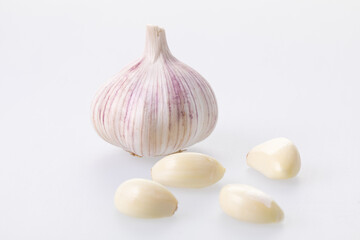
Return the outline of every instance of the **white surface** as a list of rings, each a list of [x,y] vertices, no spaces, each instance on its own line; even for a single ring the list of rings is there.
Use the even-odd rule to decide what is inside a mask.
[[[0,239],[9,239],[250,239],[360,239],[360,205],[360,116],[359,111],[360,65],[360,1],[322,1],[318,0],[286,1],[172,1],[19,1],[1,0],[0,5],[0,199]],[[211,84],[217,96],[220,114],[217,127],[209,138],[189,149],[211,155],[220,161],[227,169],[224,178],[212,187],[201,189],[170,189],[179,200],[179,208],[174,217],[156,220],[133,219],[117,212],[113,204],[113,194],[121,182],[133,177],[150,178],[150,169],[157,159],[140,159],[106,143],[97,136],[90,123],[90,103],[98,87],[126,64],[141,56],[144,46],[145,26],[148,22],[165,27],[170,49],[176,57],[199,71]],[[285,220],[282,224],[268,225],[254,225],[237,221],[222,213],[218,203],[219,190],[227,183],[243,183],[257,187],[274,198],[285,212]],[[302,158],[302,168],[298,177],[290,180],[269,180],[245,165],[246,152],[261,142],[283,135],[296,143]]]

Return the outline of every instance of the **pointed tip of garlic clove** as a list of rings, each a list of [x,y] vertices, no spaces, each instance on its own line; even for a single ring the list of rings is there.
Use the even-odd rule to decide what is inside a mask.
[[[211,157],[200,153],[185,152],[183,153],[171,154],[158,161],[153,167],[151,173],[153,180],[167,186],[183,188],[201,188],[209,186],[219,181],[224,175],[225,169],[218,161]]]
[[[291,178],[296,176],[300,170],[301,166],[301,162],[300,155],[296,147],[289,139],[281,137],[282,138],[276,138],[268,141],[256,146],[248,152],[246,159],[248,165],[261,173],[267,177],[273,179],[286,179]]]
[[[159,183],[150,180],[144,179],[131,179],[121,184],[116,191],[114,199],[114,203],[117,209],[122,213],[129,216],[140,218],[159,218],[172,216],[176,211],[178,207],[178,202],[172,193]]]
[[[239,220],[244,221],[255,223],[274,223],[282,221],[284,217],[284,214],[282,210],[274,200],[270,196],[259,190],[251,186],[243,184],[228,184],[222,188],[219,198],[220,205],[223,211],[230,216]]]

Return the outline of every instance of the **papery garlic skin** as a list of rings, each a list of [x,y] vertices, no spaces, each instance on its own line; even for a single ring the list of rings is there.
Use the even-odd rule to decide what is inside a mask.
[[[247,164],[267,177],[273,179],[284,179],[291,178],[296,176],[300,170],[301,166],[301,162],[300,155],[296,147],[289,139],[283,138],[276,138],[256,146],[252,149],[251,149],[247,155]]]
[[[133,64],[125,68],[100,90],[95,97],[92,106],[92,120],[97,133],[106,141],[138,156],[160,156],[170,154],[192,145],[206,138],[214,129],[217,121],[218,111],[215,96],[210,86],[204,78],[194,70],[173,57],[168,48],[164,30],[155,26],[148,26],[144,56]]]
[[[170,187],[189,188],[200,188],[209,186],[219,181],[224,175],[225,169],[218,161],[211,157],[200,153],[185,152],[183,153],[178,153],[167,156],[157,162],[153,167],[151,172],[153,180]]]
[[[253,223],[271,223],[280,222],[284,218],[284,214],[282,210],[272,198],[263,192],[251,186],[242,184],[228,184],[222,188],[219,199],[220,205],[223,211],[230,216],[242,221],[252,222]]]
[[[116,208],[122,213],[129,216],[141,218],[159,218],[172,216],[177,209],[178,202],[172,193],[159,183],[150,180],[142,179],[131,179],[121,184],[116,191],[114,201]]]

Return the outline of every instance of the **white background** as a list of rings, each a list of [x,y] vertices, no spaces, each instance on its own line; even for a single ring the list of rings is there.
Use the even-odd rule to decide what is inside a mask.
[[[0,0],[0,239],[12,239],[213,239],[360,239],[360,106],[360,1],[317,0],[189,1],[130,1],[108,0],[97,1],[53,0],[33,1]],[[160,25],[166,29],[169,46],[174,56],[197,70],[209,81],[217,96],[219,108],[219,122],[210,138],[188,149],[214,156],[228,169],[223,179],[213,186],[202,189],[170,189],[179,200],[179,209],[173,217],[153,220],[134,219],[118,213],[113,205],[113,195],[119,184],[133,177],[150,178],[150,169],[157,160],[136,158],[102,140],[91,127],[89,107],[98,87],[125,65],[140,57],[144,48],[145,27],[147,23]],[[285,211],[285,220],[282,224],[260,225],[244,223],[231,218],[222,212],[218,203],[218,192],[227,183],[244,183],[252,185],[271,195]],[[252,147],[262,142],[281,135],[293,140],[298,147],[302,158],[301,173],[294,179],[277,181],[268,179],[246,166],[245,155]]]

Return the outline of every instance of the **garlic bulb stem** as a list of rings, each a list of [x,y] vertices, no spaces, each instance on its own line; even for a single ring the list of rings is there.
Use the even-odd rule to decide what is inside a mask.
[[[146,40],[144,53],[144,57],[148,59],[152,63],[156,61],[160,56],[167,57],[173,57],[168,47],[166,38],[165,31],[164,29],[157,26],[148,25],[147,27],[146,34]]]

